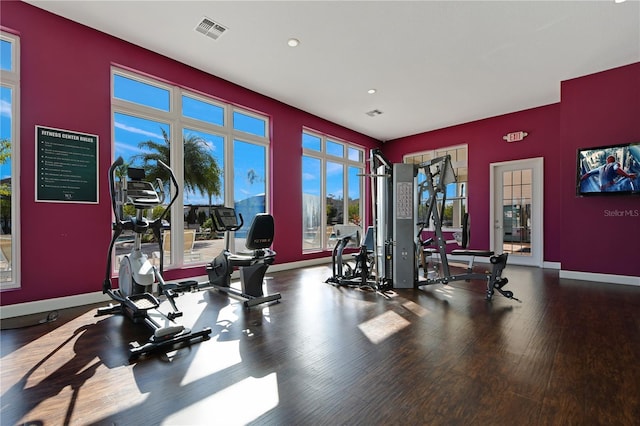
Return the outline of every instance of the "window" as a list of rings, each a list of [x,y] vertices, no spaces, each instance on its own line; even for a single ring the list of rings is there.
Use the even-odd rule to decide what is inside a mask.
[[[208,262],[224,248],[224,240],[213,229],[210,217],[211,207],[218,205],[232,206],[242,215],[246,225],[235,234],[241,249],[245,246],[242,239],[255,215],[267,210],[269,125],[267,117],[167,84],[114,68],[112,72],[113,93],[112,98],[115,158],[122,155],[127,165],[144,168],[148,180],[153,181],[159,176],[168,189],[168,177],[156,166],[158,158],[170,166],[177,178],[181,195],[174,205],[167,220],[164,253],[164,265],[179,265]],[[151,234],[143,238],[143,249],[149,257],[158,259],[160,250]],[[128,253],[131,245],[125,244],[116,245],[116,256]],[[147,217],[157,217],[163,209],[145,213]],[[229,248],[234,251],[234,240]],[[171,141],[182,141],[178,145]],[[127,210],[125,214],[135,213]]]
[[[19,68],[20,62],[19,37],[8,33],[0,32],[0,179],[0,289],[18,288],[20,284],[19,273],[19,234],[20,228],[18,211],[19,201],[18,180],[19,154],[19,132],[19,98],[20,76]]]
[[[467,210],[468,184],[467,153],[467,145],[460,145],[451,147],[405,155],[404,162],[418,164],[429,161],[434,158],[449,155],[451,156],[451,162],[458,182],[447,185],[446,192],[446,198],[444,208],[441,201],[437,206],[442,212],[442,225],[443,229],[458,230],[462,229],[462,221],[464,214]],[[426,212],[426,208],[424,204],[429,195],[425,193],[420,196],[421,203],[418,207],[418,222],[427,219],[423,217]],[[426,179],[423,173],[418,173],[418,183],[422,182]],[[433,224],[430,223],[430,229],[433,229]]]
[[[303,154],[302,158],[303,224],[303,251],[315,251],[333,248],[340,236],[357,232],[360,239],[362,235],[362,224],[364,204],[363,195],[364,150],[341,141],[305,130],[302,135]],[[356,237],[350,245],[359,245],[359,241]]]

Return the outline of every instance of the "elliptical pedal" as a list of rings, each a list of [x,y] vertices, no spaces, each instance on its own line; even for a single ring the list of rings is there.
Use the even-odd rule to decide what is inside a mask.
[[[141,294],[133,295],[125,298],[130,302],[140,311],[144,311],[157,308],[160,304],[157,298],[152,295],[148,293],[143,293]]]
[[[153,336],[154,340],[161,340],[173,337],[183,333],[187,334],[190,333],[190,330],[181,325],[176,325],[174,326],[170,326],[161,328],[155,331]]]

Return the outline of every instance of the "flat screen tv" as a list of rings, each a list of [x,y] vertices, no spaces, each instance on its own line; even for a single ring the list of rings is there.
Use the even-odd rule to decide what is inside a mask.
[[[640,195],[640,143],[628,143],[616,145],[579,149],[577,155],[577,195],[581,196],[602,195]]]

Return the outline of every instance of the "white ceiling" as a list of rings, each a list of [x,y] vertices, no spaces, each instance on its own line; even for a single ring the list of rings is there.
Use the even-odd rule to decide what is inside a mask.
[[[640,0],[616,4],[611,0],[585,1],[141,1],[52,1],[26,1],[41,8],[81,23],[197,68],[382,141],[552,103],[560,101],[560,81],[640,61]],[[229,28],[217,41],[193,30],[205,16]],[[289,48],[286,41],[292,37],[300,39],[300,46]],[[371,118],[366,112],[377,109],[381,114]],[[367,94],[369,88],[377,88],[377,94]]]

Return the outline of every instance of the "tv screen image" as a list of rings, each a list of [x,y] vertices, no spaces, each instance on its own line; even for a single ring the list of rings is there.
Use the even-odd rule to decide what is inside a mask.
[[[589,195],[640,194],[640,143],[633,143],[580,149],[577,156],[577,194],[582,196]]]

